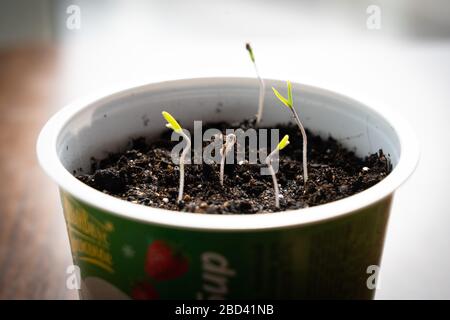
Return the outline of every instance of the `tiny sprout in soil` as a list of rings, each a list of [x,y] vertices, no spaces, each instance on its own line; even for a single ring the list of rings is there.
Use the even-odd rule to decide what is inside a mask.
[[[225,160],[227,155],[232,149],[236,141],[236,135],[231,133],[225,137],[225,142],[221,150],[221,154],[220,171],[220,182],[223,187],[224,174],[224,170]]]
[[[187,144],[182,153],[179,161],[180,175],[179,190],[178,197],[177,201],[179,202],[183,199],[184,182],[184,168],[185,160],[186,156],[190,150],[191,146],[191,141],[189,137],[185,134],[181,126],[171,114],[163,110],[162,114],[168,123],[167,122],[166,126],[183,137]]]
[[[274,150],[268,155],[265,161],[268,167],[273,180],[274,190],[275,201],[275,205],[278,209],[280,207],[279,202],[279,196],[280,198],[278,182],[277,181],[275,172],[272,165],[272,160],[273,162],[274,158],[278,156],[280,151],[286,147],[289,143],[289,136],[285,135]]]
[[[249,52],[250,58],[254,66],[255,71],[257,77],[259,81],[259,93],[258,108],[256,118],[256,123],[257,125],[261,122],[264,105],[265,85],[264,81],[261,77],[258,70],[254,55],[253,50],[250,44],[251,43],[246,43],[246,50]]]
[[[307,137],[306,132],[295,109],[293,104],[292,87],[291,82],[287,80],[288,97],[287,99],[279,93],[276,89],[272,87],[272,89],[276,97],[287,107],[292,111],[295,120],[300,130],[303,140],[303,169],[304,183],[306,183],[308,179],[307,162]]]

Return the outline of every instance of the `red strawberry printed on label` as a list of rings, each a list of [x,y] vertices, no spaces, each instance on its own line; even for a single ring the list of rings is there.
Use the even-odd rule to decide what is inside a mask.
[[[188,270],[189,264],[187,258],[180,253],[176,251],[170,246],[162,240],[156,240],[148,247],[146,259],[145,270],[148,275],[154,279],[159,281],[175,279],[185,274]]]
[[[138,283],[132,290],[132,291],[131,295],[133,299],[138,300],[154,300],[159,299],[159,295],[155,289],[151,284],[147,283]]]

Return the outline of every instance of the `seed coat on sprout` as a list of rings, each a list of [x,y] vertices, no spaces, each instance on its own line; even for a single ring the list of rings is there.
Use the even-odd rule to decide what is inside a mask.
[[[255,71],[259,82],[259,93],[258,108],[256,116],[256,124],[258,124],[261,122],[264,105],[265,85],[264,81],[261,77],[258,70],[254,55],[253,50],[250,44],[251,43],[246,43],[246,50],[249,52],[250,58],[254,66]]]

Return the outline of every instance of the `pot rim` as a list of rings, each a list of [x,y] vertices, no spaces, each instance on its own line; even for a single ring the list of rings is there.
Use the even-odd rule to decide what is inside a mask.
[[[418,162],[419,156],[419,150],[416,137],[409,125],[400,117],[384,110],[380,112],[360,102],[357,103],[384,119],[395,131],[400,141],[400,156],[397,164],[389,175],[377,184],[359,193],[343,199],[312,207],[271,213],[221,215],[179,212],[136,204],[108,195],[85,184],[74,177],[62,164],[57,153],[57,141],[61,131],[73,117],[92,104],[106,100],[118,98],[131,93],[161,88],[185,86],[204,86],[212,84],[230,84],[238,82],[254,83],[255,78],[229,77],[215,77],[213,78],[195,78],[165,81],[118,88],[110,88],[71,103],[53,115],[40,132],[37,142],[36,149],[39,163],[48,176],[52,178],[58,185],[62,189],[75,198],[93,207],[113,214],[128,219],[175,228],[215,231],[251,231],[295,227],[327,221],[345,216],[367,207],[388,197],[412,174]],[[352,98],[317,87],[301,84],[303,89],[322,95],[328,95],[355,102]],[[265,79],[280,85],[284,85],[284,81],[269,79]]]

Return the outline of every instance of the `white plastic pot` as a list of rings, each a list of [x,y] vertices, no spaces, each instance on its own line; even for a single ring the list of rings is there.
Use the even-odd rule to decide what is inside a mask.
[[[245,215],[210,215],[168,211],[135,204],[112,197],[83,184],[71,174],[75,170],[90,171],[90,157],[102,158],[109,152],[122,150],[133,136],[157,137],[165,129],[161,111],[170,111],[185,128],[191,129],[194,119],[209,122],[242,120],[255,114],[259,89],[256,80],[243,78],[206,78],[155,83],[97,96],[73,103],[54,115],[42,130],[37,145],[38,158],[44,170],[60,187],[74,260],[81,268],[83,278],[99,278],[126,295],[136,298],[361,298],[372,298],[374,291],[367,284],[369,265],[379,265],[391,200],[394,192],[413,171],[418,160],[417,140],[401,119],[377,111],[347,97],[321,89],[293,83],[294,100],[305,127],[326,137],[330,134],[362,157],[382,149],[390,158],[394,169],[384,180],[363,192],[335,202],[304,209],[267,214]],[[165,282],[147,270],[150,247],[154,241],[162,241],[170,246],[183,247],[183,257],[168,262],[173,269],[173,279]],[[284,89],[285,82],[268,79],[263,124],[268,126],[289,121],[291,115],[283,111],[269,90],[271,86]],[[101,298],[108,298],[107,290],[91,290],[89,297],[93,299],[92,292],[102,292]],[[134,254],[130,257],[124,256],[124,247]],[[177,265],[184,265],[182,273]]]

